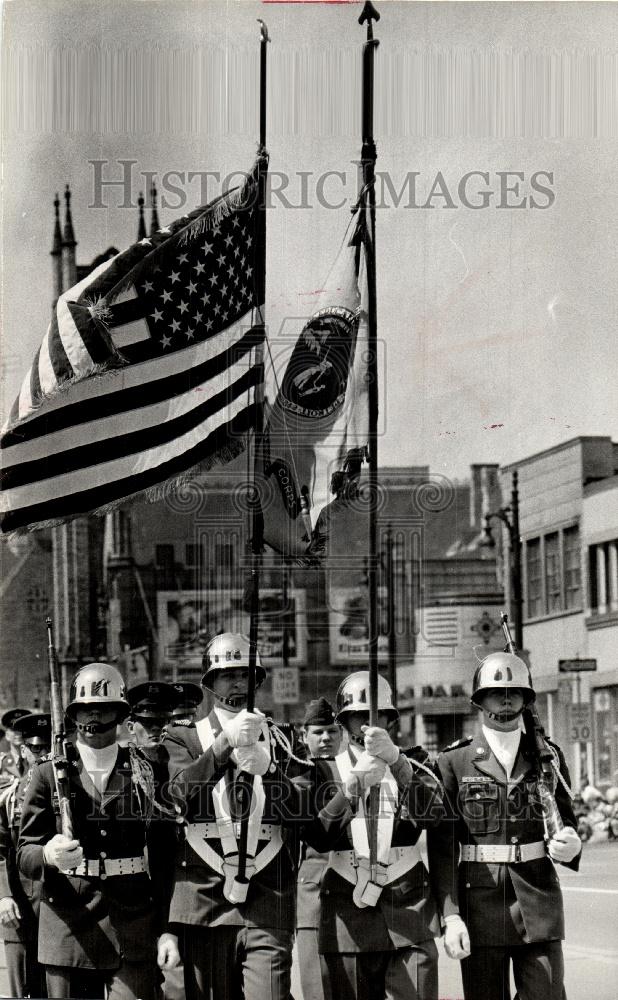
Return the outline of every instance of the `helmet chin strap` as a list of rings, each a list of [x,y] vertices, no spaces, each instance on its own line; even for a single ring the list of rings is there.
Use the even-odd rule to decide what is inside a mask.
[[[504,723],[513,721],[521,715],[523,711],[523,706],[520,710],[513,712],[514,711],[492,712],[486,711],[487,716],[491,721],[502,722]]]
[[[105,723],[93,721],[86,723],[77,723],[76,727],[79,732],[91,735],[96,735],[108,732],[118,726],[118,721],[116,719],[109,723]]]

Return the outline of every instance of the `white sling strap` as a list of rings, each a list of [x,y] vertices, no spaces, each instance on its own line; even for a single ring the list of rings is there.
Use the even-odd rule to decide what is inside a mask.
[[[225,898],[232,903],[245,902],[250,879],[269,864],[278,853],[283,843],[280,826],[272,824],[262,824],[266,798],[261,775],[254,776],[252,785],[247,840],[247,854],[245,870],[246,882],[240,883],[236,877],[238,873],[238,840],[240,833],[240,822],[232,819],[229,801],[229,787],[228,778],[225,774],[213,791],[213,803],[216,827],[216,839],[220,840],[223,857],[207,842],[214,837],[213,823],[205,822],[189,824],[186,831],[187,841],[196,853],[212,868],[225,878],[223,891]],[[211,747],[216,736],[208,717],[195,724],[203,751]],[[258,842],[266,839],[265,834],[269,838],[261,851],[257,852]],[[268,741],[268,726],[264,724],[262,735]]]
[[[375,906],[385,885],[394,881],[420,861],[420,853],[416,845],[404,848],[391,848],[395,817],[399,799],[399,791],[396,780],[387,766],[385,776],[380,785],[380,798],[378,816],[377,849],[375,880],[371,880],[367,818],[365,806],[365,796],[361,797],[357,812],[350,825],[350,833],[353,847],[352,851],[338,851],[330,853],[329,866],[354,885],[353,900],[358,907]],[[351,746],[335,758],[341,779],[345,782],[358,758],[359,752]]]

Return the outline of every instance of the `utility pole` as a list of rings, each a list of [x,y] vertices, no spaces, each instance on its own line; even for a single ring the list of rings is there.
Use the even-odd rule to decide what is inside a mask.
[[[484,535],[481,545],[494,549],[496,544],[493,534],[491,523],[491,519],[498,519],[505,525],[508,533],[509,541],[510,614],[514,624],[515,638],[515,643],[518,650],[523,649],[523,599],[519,505],[518,473],[515,469],[512,474],[512,488],[510,505],[485,515]]]

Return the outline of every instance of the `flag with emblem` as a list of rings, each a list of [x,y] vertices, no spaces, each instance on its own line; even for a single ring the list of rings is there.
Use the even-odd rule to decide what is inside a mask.
[[[97,267],[85,279],[59,296],[47,333],[26,376],[0,440],[2,466],[0,519],[3,532],[26,530],[60,522],[88,513],[106,511],[132,497],[160,497],[162,484],[176,484],[188,470],[228,461],[243,449],[249,432],[256,426],[261,404],[265,252],[262,203],[268,157],[260,155],[243,185],[174,222]]]
[[[294,344],[281,378],[277,370],[278,347],[284,352],[286,345],[270,344],[271,362],[266,384],[275,401],[268,407],[255,476],[261,485],[265,543],[299,562],[322,555],[325,548],[324,518],[320,523],[320,545],[315,546],[315,526],[333,494],[350,500],[368,444],[367,241],[366,207],[361,203],[352,218],[326,282],[316,297],[316,308]]]

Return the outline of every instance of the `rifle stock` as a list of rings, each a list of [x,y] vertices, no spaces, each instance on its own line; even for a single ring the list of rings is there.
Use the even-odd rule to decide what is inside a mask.
[[[62,698],[60,671],[53,635],[53,623],[49,616],[46,620],[48,636],[48,660],[50,679],[50,709],[52,729],[52,760],[56,789],[59,805],[62,834],[69,838],[73,839],[73,824],[70,806],[70,797],[67,752],[67,745]]]
[[[541,801],[546,836],[549,840],[562,829],[564,825],[556,802],[554,792],[555,778],[553,764],[553,753],[546,741],[544,728],[540,719],[535,697],[525,707],[522,716],[527,737],[533,745],[537,764],[537,788]],[[501,623],[506,643],[506,651],[514,655],[518,655],[509,627],[507,613],[502,613],[501,618]]]

